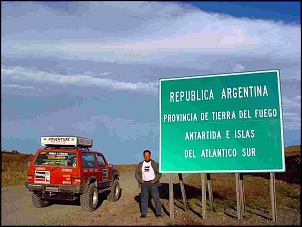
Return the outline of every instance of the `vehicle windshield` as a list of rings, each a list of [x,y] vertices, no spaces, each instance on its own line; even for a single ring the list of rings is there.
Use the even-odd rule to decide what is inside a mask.
[[[40,151],[34,163],[34,165],[40,165],[57,166],[61,166],[76,167],[77,165],[77,156],[75,152],[71,152],[53,151]]]

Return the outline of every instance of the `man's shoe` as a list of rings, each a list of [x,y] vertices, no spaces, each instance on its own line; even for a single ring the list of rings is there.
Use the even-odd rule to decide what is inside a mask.
[[[146,218],[148,216],[146,215],[141,215],[140,218]]]
[[[159,214],[155,216],[158,218],[162,218],[162,216],[163,215]]]

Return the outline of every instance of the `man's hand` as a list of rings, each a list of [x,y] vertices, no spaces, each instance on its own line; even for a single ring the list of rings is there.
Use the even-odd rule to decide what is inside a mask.
[[[143,179],[141,183],[143,184],[144,183]]]
[[[153,185],[155,183],[153,179],[151,182]]]

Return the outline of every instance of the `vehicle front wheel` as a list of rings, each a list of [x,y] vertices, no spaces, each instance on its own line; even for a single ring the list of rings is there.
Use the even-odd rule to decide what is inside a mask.
[[[111,186],[111,190],[109,195],[107,196],[107,200],[110,201],[115,202],[120,198],[121,190],[120,186],[119,181],[118,179],[115,179]]]
[[[46,207],[50,205],[50,201],[46,200],[44,200],[38,197],[37,194],[33,193],[32,196],[32,201],[33,205],[37,208],[42,208]]]
[[[98,190],[95,184],[91,183],[88,188],[87,191],[80,196],[80,203],[83,210],[88,211],[90,212],[95,210],[97,208],[99,195]]]

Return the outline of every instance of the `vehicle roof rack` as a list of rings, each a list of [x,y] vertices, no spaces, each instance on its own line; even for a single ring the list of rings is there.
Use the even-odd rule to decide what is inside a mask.
[[[87,147],[83,147],[79,146],[81,147],[77,146],[79,147],[64,145],[48,145],[50,146],[46,146],[45,149],[60,148],[66,148],[80,150],[86,150],[90,151],[91,150]]]
[[[67,147],[79,149],[80,148],[84,149],[88,149],[92,147],[93,142],[92,139],[76,136],[42,136],[41,139],[41,144],[42,146],[46,146],[47,148],[54,147]]]

